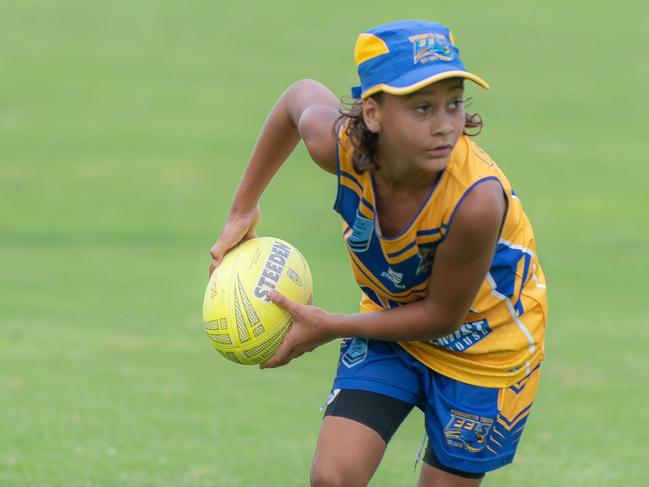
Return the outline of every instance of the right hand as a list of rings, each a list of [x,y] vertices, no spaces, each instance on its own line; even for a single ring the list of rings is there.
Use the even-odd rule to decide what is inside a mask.
[[[230,214],[227,219],[224,227],[217,241],[210,250],[211,260],[209,272],[210,277],[214,270],[220,264],[227,253],[242,242],[257,237],[255,229],[260,217],[260,210],[256,207],[247,213],[240,213]]]

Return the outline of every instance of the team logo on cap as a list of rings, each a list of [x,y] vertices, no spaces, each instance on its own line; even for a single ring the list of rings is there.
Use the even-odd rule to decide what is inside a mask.
[[[440,60],[445,61],[452,61],[456,55],[451,48],[452,43],[452,39],[447,38],[444,34],[438,33],[431,33],[408,37],[413,46],[413,64],[426,63]]]

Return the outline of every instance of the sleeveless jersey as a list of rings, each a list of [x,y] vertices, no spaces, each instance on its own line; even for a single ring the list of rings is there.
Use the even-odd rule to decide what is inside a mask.
[[[370,312],[388,309],[427,298],[430,274],[437,246],[443,242],[453,223],[454,214],[468,191],[484,181],[497,180],[501,184],[508,203],[506,216],[489,271],[461,327],[450,335],[427,341],[398,342],[406,351],[430,368],[448,377],[467,383],[487,387],[507,387],[523,379],[542,360],[547,304],[545,278],[537,257],[533,230],[520,201],[504,174],[492,159],[467,136],[462,135],[451,154],[447,168],[441,173],[420,210],[402,233],[392,238],[381,237],[377,222],[373,179],[370,172],[358,173],[352,163],[352,146],[344,132],[344,125],[339,132],[338,149],[338,190],[334,208],[343,218],[342,230],[355,278],[362,291],[361,312]]]

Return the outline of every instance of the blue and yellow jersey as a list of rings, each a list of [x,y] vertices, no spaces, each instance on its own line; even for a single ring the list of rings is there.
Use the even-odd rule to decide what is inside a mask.
[[[489,387],[506,387],[520,381],[542,360],[547,304],[545,278],[537,257],[533,231],[521,203],[504,174],[492,159],[467,136],[462,136],[453,151],[446,169],[442,172],[418,213],[401,234],[391,238],[381,236],[377,223],[373,180],[370,172],[358,173],[353,167],[351,143],[341,128],[338,144],[338,191],[334,208],[343,218],[342,230],[355,278],[362,291],[361,313],[392,308],[427,297],[431,269],[437,246],[443,242],[452,225],[455,213],[465,195],[476,185],[488,180],[498,180],[504,189],[508,202],[507,214],[490,269],[460,329],[451,335],[428,341],[399,342],[403,348],[422,363],[446,376],[471,384]]]

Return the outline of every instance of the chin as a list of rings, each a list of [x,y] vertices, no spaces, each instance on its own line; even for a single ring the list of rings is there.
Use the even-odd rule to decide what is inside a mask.
[[[444,170],[448,165],[450,158],[446,157],[447,158],[434,158],[428,159],[422,162],[421,167],[424,170],[428,172],[438,172]]]

